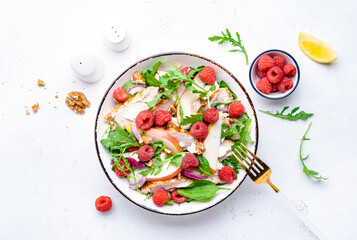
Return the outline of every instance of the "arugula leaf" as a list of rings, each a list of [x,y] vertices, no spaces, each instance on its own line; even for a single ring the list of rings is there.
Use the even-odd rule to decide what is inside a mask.
[[[153,175],[157,175],[160,173],[161,173],[163,165],[168,162],[169,162],[169,165],[167,166],[173,165],[177,166],[177,167],[181,165],[182,158],[183,156],[183,152],[175,155],[173,155],[167,156],[163,161],[159,155],[155,153],[155,154],[153,158],[154,159],[156,160],[156,164],[151,167],[147,167],[150,169],[140,172],[141,175],[146,176],[149,174]]]
[[[144,72],[141,73],[141,74],[146,81],[146,86],[158,86],[158,80],[154,77],[157,72],[158,69],[162,63],[160,62],[162,61],[159,61],[155,63],[152,70],[148,70]]]
[[[205,180],[196,180],[191,184],[187,187],[178,189],[178,194],[198,201],[206,202],[212,199],[215,194],[218,190],[231,190],[228,188],[223,188],[216,186],[213,182]]]
[[[177,153],[179,154],[169,156],[164,159],[170,161],[170,164],[168,165],[173,165],[177,167],[179,167],[181,164],[183,156],[183,152],[181,153]]]
[[[195,115],[185,116],[181,121],[181,125],[194,124],[194,123],[199,121],[203,121],[203,113],[202,113]]]
[[[299,154],[300,159],[303,166],[303,171],[306,175],[308,177],[312,177],[318,180],[323,179],[321,180],[325,180],[329,179],[327,178],[322,177],[319,173],[313,170],[308,169],[304,162],[309,156],[309,155],[302,157],[302,145],[304,141],[311,140],[311,138],[306,138],[306,135],[309,130],[311,126],[312,122],[311,121],[305,133],[301,139],[300,145]]]
[[[229,166],[233,168],[237,174],[239,174],[239,170],[242,169],[243,169],[243,167],[234,156],[235,155],[231,155],[228,159],[224,159],[222,162],[223,165],[225,166]]]
[[[229,101],[227,102],[218,102],[211,104],[211,107],[214,107],[222,105],[228,105],[234,101]]]
[[[128,91],[131,87],[135,86],[137,85],[131,82],[133,81],[129,80],[121,87],[124,88]]]
[[[145,73],[146,84],[147,86],[151,86],[160,87],[161,84],[159,80],[158,80],[151,74],[147,73],[146,75]]]
[[[150,108],[154,107],[157,103],[163,96],[170,99],[172,98],[171,93],[172,95],[173,90],[167,90],[165,91],[164,91],[158,94],[152,101],[148,102],[145,103],[148,105],[149,109]]]
[[[238,99],[237,96],[228,85],[225,81],[221,80],[222,81],[218,82],[218,84],[220,88],[225,88],[226,86],[231,93],[233,97],[233,100]]]
[[[232,43],[230,44],[235,47],[239,47],[240,49],[241,50],[237,49],[230,50],[230,52],[235,52],[239,51],[244,53],[246,59],[246,63],[248,66],[248,56],[244,46],[242,45],[242,41],[238,32],[236,32],[237,40],[234,39],[231,34],[229,30],[226,27],[226,32],[225,34],[222,30],[222,36],[217,36],[209,37],[208,39],[211,41],[219,41],[218,44],[220,44],[220,45],[226,42]]]
[[[182,122],[184,113],[183,114],[183,109],[178,95],[178,91],[176,91],[176,100],[178,103],[179,109],[179,113],[180,121],[181,122]],[[181,126],[182,124],[180,123],[180,124]]]
[[[233,125],[230,129],[229,126],[226,124],[222,124],[221,133],[221,138],[229,138],[233,136],[234,135],[239,132],[241,125],[242,124],[237,124]]]
[[[156,74],[159,67],[160,67],[162,63],[163,62],[159,61],[155,63],[152,70],[151,74],[154,76],[156,75],[154,74]]]
[[[129,133],[125,130],[119,126],[116,126],[115,130],[113,131],[114,130],[109,131],[107,138],[101,140],[101,144],[102,143],[104,147],[108,148],[110,153],[114,150],[118,150],[123,151],[127,148],[130,147],[139,147],[141,146],[136,140],[132,132]]]
[[[210,165],[208,161],[205,157],[201,155],[197,155],[197,157],[199,161],[199,166],[197,168],[202,174],[203,175],[208,175],[213,176],[213,173],[212,175]]]
[[[303,111],[301,111],[297,113],[294,115],[292,115],[300,109],[300,107],[297,107],[292,110],[289,114],[284,115],[285,109],[286,111],[289,107],[290,106],[285,106],[281,112],[279,112],[275,113],[275,114],[268,111],[259,110],[259,111],[279,118],[286,119],[290,120],[295,121],[299,119],[301,119],[305,120],[314,115],[311,113],[306,113]]]

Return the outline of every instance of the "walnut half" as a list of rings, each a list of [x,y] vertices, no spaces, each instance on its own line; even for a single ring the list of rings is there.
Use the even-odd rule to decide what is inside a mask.
[[[82,92],[73,91],[69,93],[68,92],[69,97],[67,96],[65,100],[66,103],[68,107],[72,109],[75,113],[82,114],[86,113],[85,112],[85,108],[90,106],[91,105],[89,101],[86,97]]]
[[[145,80],[139,72],[135,72],[132,77],[131,79],[132,83],[137,84],[144,84],[146,83]]]

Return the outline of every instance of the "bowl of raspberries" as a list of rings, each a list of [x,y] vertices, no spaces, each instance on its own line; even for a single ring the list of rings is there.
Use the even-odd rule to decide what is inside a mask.
[[[268,50],[258,55],[253,62],[251,66],[249,75],[251,84],[254,90],[260,95],[266,98],[275,100],[284,98],[290,95],[296,88],[299,82],[300,76],[300,72],[298,64],[294,58],[288,53],[284,51],[280,50]]]

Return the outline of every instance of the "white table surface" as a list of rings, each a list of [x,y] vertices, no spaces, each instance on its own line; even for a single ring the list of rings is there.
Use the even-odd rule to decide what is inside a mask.
[[[273,191],[266,185],[256,185],[249,179],[228,199],[214,208],[195,215],[178,217],[158,215],[138,207],[119,194],[109,182],[99,164],[94,147],[94,121],[98,105],[106,89],[118,74],[135,61],[152,54],[168,51],[186,51],[199,54],[217,61],[236,75],[247,89],[257,109],[272,110],[281,109],[285,106],[301,106],[303,110],[314,113],[312,126],[308,135],[312,140],[304,144],[303,151],[311,155],[305,164],[330,178],[324,182],[317,182],[303,175],[298,153],[300,140],[310,121],[286,121],[258,113],[260,134],[258,153],[273,170],[272,180],[308,217],[329,239],[355,239],[357,234],[356,159],[356,47],[356,1],[199,1],[54,1],[17,1],[3,0],[0,9],[0,188],[0,239],[232,239],[314,239],[298,220],[275,201]],[[274,48],[286,50],[295,57],[301,67],[301,81],[296,91],[285,100],[269,101],[257,95],[249,84],[248,70],[243,53],[228,53],[229,47],[222,47],[206,39],[227,27],[232,31],[239,31],[251,60],[262,51]],[[90,52],[100,57],[104,62],[106,70],[102,80],[94,84],[86,84],[76,79],[69,66],[70,56],[82,52]],[[300,31],[310,32],[333,46],[339,57],[337,61],[327,66],[312,61],[300,51],[297,39]],[[131,30],[133,38],[130,48],[121,53],[112,52],[102,43],[102,30],[106,22],[123,24]],[[65,94],[73,90],[83,91],[93,104],[84,115],[75,115],[64,103]],[[94,202],[99,195],[109,195],[114,202],[110,212],[103,214],[95,211]],[[38,112],[27,117],[25,110],[37,101],[41,105]],[[46,90],[37,86],[38,77],[46,83]],[[54,98],[58,91],[59,99]]]

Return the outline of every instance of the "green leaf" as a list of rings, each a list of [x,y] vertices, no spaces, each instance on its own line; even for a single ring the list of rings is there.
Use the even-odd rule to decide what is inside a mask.
[[[191,124],[191,125],[199,121],[203,121],[203,113],[199,113],[201,114],[187,116],[182,119],[181,121],[181,125],[184,125]]]
[[[136,140],[131,131],[129,134],[126,130],[125,130],[119,126],[118,125],[114,131],[113,130],[109,131],[107,138],[101,140],[102,145],[107,148],[111,151],[114,150],[118,150],[122,151],[129,147],[139,147],[141,146]]]
[[[225,88],[226,86],[231,93],[233,97],[233,100],[238,99],[237,96],[228,85],[225,81],[221,80],[222,81],[218,82],[218,84],[220,88]]]
[[[154,76],[150,74],[146,74],[146,84],[147,86],[151,86],[160,87],[161,84],[159,80],[157,80]]]
[[[207,38],[211,41],[217,41],[222,39],[224,37],[218,36],[215,36]]]
[[[133,81],[130,80],[128,81],[121,87],[124,88],[128,91],[131,87],[135,86],[137,85],[131,82]]]
[[[222,105],[228,105],[234,101],[230,101],[228,102],[219,102],[211,104],[211,107],[214,107]]]
[[[154,107],[157,103],[162,97],[171,98],[172,98],[171,95],[173,91],[174,90],[166,90],[166,91],[159,93],[152,101],[148,102],[145,103],[148,105],[149,109],[150,108]]]
[[[213,182],[205,180],[196,180],[191,184],[187,187],[179,189],[178,190],[179,195],[180,195],[199,201],[206,202],[212,199],[217,191],[222,190],[231,190],[227,188],[222,188],[215,185]]]
[[[197,168],[202,174],[203,175],[208,175],[213,176],[213,174],[211,174],[211,170],[210,165],[208,161],[205,157],[201,155],[197,155],[197,157],[199,161],[199,166]]]
[[[233,49],[228,52],[240,52],[242,51],[237,49]]]
[[[304,161],[308,158],[308,155],[304,157],[302,155],[302,145],[305,140],[310,140],[310,138],[306,138],[306,135],[309,130],[311,126],[312,122],[311,121],[305,133],[301,139],[299,151],[299,154],[300,160],[303,166],[303,171],[308,177],[312,177],[318,180],[323,179],[321,180],[326,180],[329,178],[325,178],[323,177],[316,171],[308,169]]]
[[[295,121],[300,119],[305,120],[314,115],[311,113],[307,113],[303,111],[301,111],[294,115],[292,115],[300,109],[300,107],[297,107],[293,109],[290,113],[284,115],[285,109],[286,111],[289,107],[290,106],[285,106],[281,112],[274,113],[267,111],[259,110],[259,111],[270,115],[276,117],[289,120]]]
[[[222,163],[224,166],[228,166],[232,167],[237,174],[239,174],[239,170],[242,169],[243,169],[243,167],[234,156],[235,155],[231,155],[228,159],[224,159],[222,162]]]
[[[158,62],[154,64],[154,65],[151,73],[154,77],[155,75],[156,74],[158,69],[162,63],[163,62],[159,61]]]

